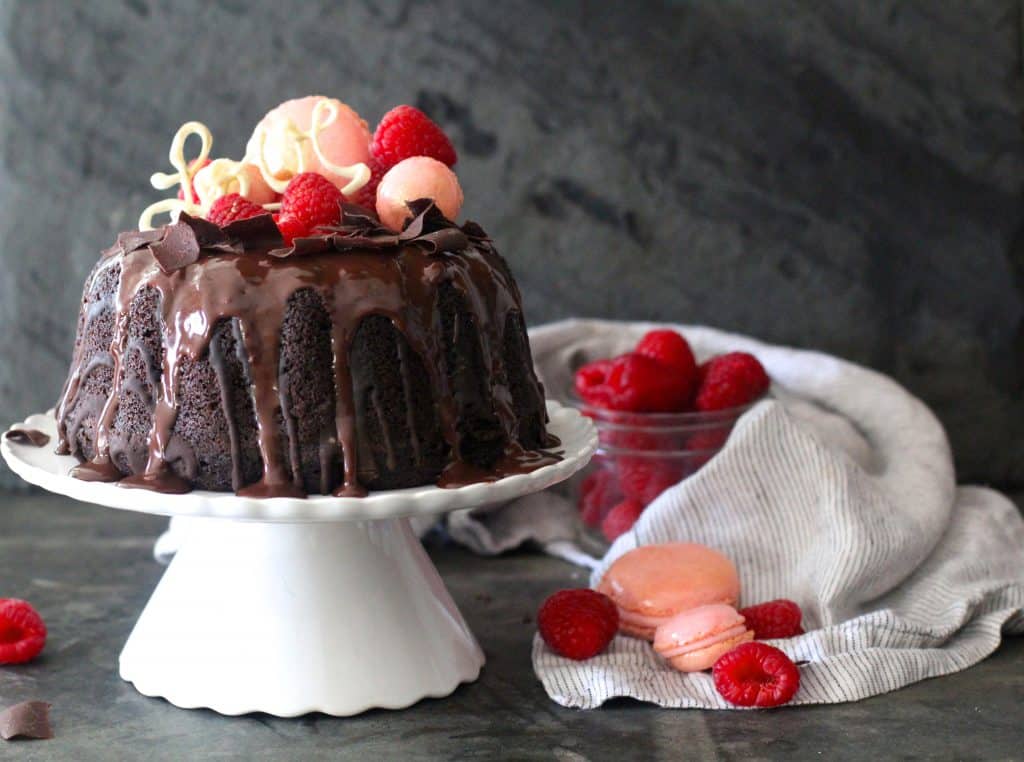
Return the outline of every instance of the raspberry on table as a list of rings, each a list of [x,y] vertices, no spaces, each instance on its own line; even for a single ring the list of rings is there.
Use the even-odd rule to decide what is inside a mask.
[[[627,498],[617,504],[608,511],[601,523],[601,531],[610,543],[631,529],[644,510],[645,505],[638,500]]]
[[[804,633],[801,623],[802,617],[802,612],[798,604],[788,599],[778,599],[741,609],[740,613],[745,617],[747,626],[754,631],[756,640],[790,638]]]
[[[222,227],[232,222],[268,213],[262,207],[250,201],[239,194],[231,193],[220,197],[213,202],[207,215],[208,220]]]
[[[770,380],[763,366],[752,354],[741,352],[735,352],[717,356],[702,365],[699,370],[700,382],[695,401],[696,408],[701,411],[720,410],[745,405],[761,397],[769,388]]]
[[[783,705],[791,700],[799,688],[800,678],[799,669],[789,657],[779,649],[761,642],[749,642],[740,645],[720,657],[713,666],[712,673],[715,686],[721,696],[734,705],[766,708]]]
[[[35,658],[44,648],[47,636],[47,629],[41,616],[28,602],[18,599],[0,599],[0,664],[17,664],[27,662]]]
[[[456,153],[450,141],[441,128],[419,109],[408,105],[401,105],[392,109],[383,116],[374,133],[370,148],[372,156],[378,160],[384,172],[405,159],[417,156],[427,156],[438,160],[450,167],[456,163],[457,159]]]
[[[542,638],[555,653],[574,660],[584,660],[595,656],[606,648],[618,630],[619,618],[617,607],[606,595],[590,589],[569,589],[559,591],[547,598],[539,609],[537,617],[538,629]]]
[[[341,219],[341,204],[344,200],[343,194],[329,179],[315,172],[304,172],[293,177],[287,186],[282,197],[278,222],[278,226],[287,241],[314,233],[318,227],[338,224]]]

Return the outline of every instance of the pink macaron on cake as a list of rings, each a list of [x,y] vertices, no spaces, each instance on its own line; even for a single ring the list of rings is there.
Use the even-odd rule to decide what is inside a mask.
[[[692,672],[710,669],[719,657],[742,643],[752,641],[754,632],[747,628],[744,617],[733,607],[725,604],[709,604],[682,612],[664,622],[656,631],[653,644],[654,650],[679,671]]]
[[[740,585],[738,574],[732,562],[722,554],[708,547],[693,543],[668,543],[643,546],[628,552],[616,560],[601,579],[597,590],[609,596],[619,609],[621,633],[648,640],[654,640],[656,630],[679,613],[710,604],[735,605],[739,599]]]

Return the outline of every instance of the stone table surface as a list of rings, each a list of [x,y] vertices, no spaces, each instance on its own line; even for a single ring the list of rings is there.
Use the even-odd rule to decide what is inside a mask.
[[[31,698],[53,702],[54,741],[0,742],[0,759],[165,760],[221,758],[266,759],[607,759],[1024,759],[1024,728],[1020,722],[1024,696],[1024,640],[1010,639],[990,659],[962,673],[913,685],[898,692],[853,704],[747,712],[669,711],[624,700],[593,711],[566,710],[548,700],[529,665],[534,609],[546,594],[560,587],[585,584],[585,573],[560,561],[526,552],[484,560],[451,545],[431,545],[430,553],[487,654],[488,662],[479,681],[445,699],[425,701],[403,712],[374,711],[346,720],[317,715],[287,721],[259,714],[230,719],[205,710],[183,711],[160,699],[145,698],[117,676],[117,655],[163,569],[151,558],[152,542],[165,523],[161,518],[98,508],[43,494],[0,495],[0,596],[30,598],[48,621],[51,638],[44,656],[31,665],[0,669],[0,707]]]

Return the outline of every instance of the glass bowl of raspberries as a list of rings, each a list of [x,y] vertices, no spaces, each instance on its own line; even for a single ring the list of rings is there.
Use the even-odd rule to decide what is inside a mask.
[[[593,460],[575,484],[575,497],[587,536],[603,546],[630,529],[646,507],[664,491],[700,470],[724,445],[739,417],[769,392],[770,380],[761,363],[751,354],[740,352],[720,354],[698,363],[686,339],[674,330],[655,330],[646,334],[632,351],[616,357],[591,361],[576,369],[572,398],[582,412],[594,421],[599,433],[599,448]]]

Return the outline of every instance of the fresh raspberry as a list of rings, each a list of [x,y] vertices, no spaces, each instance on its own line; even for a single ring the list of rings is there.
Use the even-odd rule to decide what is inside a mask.
[[[455,151],[450,141],[441,128],[419,109],[408,105],[401,105],[392,109],[383,116],[374,133],[370,147],[372,156],[378,160],[385,171],[405,159],[417,156],[427,156],[438,160],[450,167],[455,165],[457,158]]]
[[[352,199],[354,203],[362,206],[374,211],[376,210],[376,194],[377,188],[382,178],[386,171],[378,160],[371,156],[367,163],[371,173],[369,181],[362,188],[357,191]]]
[[[637,353],[650,357],[660,362],[679,376],[681,383],[686,384],[690,394],[696,388],[697,380],[697,365],[691,349],[685,338],[675,331],[665,329],[650,331],[640,340],[635,349]]]
[[[616,605],[604,594],[588,589],[567,589],[556,592],[546,599],[538,611],[537,620],[539,633],[548,646],[557,654],[575,660],[584,660],[596,655],[605,649],[618,630],[619,617]]]
[[[206,157],[199,166],[196,166],[198,159],[194,159],[188,163],[188,167],[192,177],[193,178],[198,171],[211,163],[210,159]],[[192,193],[192,198],[198,201],[197,195],[194,188],[194,184],[191,179],[189,182],[189,187]],[[183,188],[179,187],[177,194],[177,198],[180,200],[185,200],[185,193]]]
[[[653,454],[651,455],[621,456],[616,459],[616,465],[620,489],[626,497],[646,505],[667,489],[679,483],[686,476],[684,464],[675,459],[659,457]]]
[[[742,609],[738,612],[745,617],[747,627],[753,630],[757,640],[789,638],[805,633],[801,624],[802,612],[798,604],[790,600],[784,599],[778,599]]]
[[[612,507],[601,522],[601,531],[610,543],[631,529],[644,510],[644,504],[634,499],[625,499]]]
[[[582,520],[587,526],[599,527],[605,510],[615,504],[619,498],[616,479],[614,474],[600,464],[596,469],[585,478],[581,484],[579,495],[579,508]]]
[[[35,658],[44,648],[47,636],[46,626],[38,612],[27,602],[17,599],[0,599],[0,664],[15,664],[27,662]]]
[[[265,209],[236,193],[232,193],[220,197],[213,202],[207,215],[208,220],[222,227],[232,222],[257,216],[266,213]]]
[[[600,359],[589,363],[579,368],[575,374],[575,389],[577,393],[584,402],[597,407],[608,408],[609,404],[611,393],[605,382],[611,370],[613,360],[608,359]]]
[[[693,451],[709,452],[720,450],[724,445],[727,440],[731,430],[731,424],[722,424],[722,425],[695,432],[687,438],[686,449]]]
[[[661,363],[647,356],[635,353],[627,353],[611,360],[600,360],[581,367],[576,373],[576,390],[584,400],[590,404],[615,410],[638,412],[677,412],[683,410],[688,403],[690,390],[671,373],[666,373]]]
[[[324,176],[313,172],[307,172],[296,175],[289,181],[282,198],[278,226],[287,241],[314,233],[318,227],[337,224],[341,221],[341,207],[344,197],[340,190]]]
[[[704,411],[719,410],[745,405],[759,398],[768,390],[770,383],[769,377],[760,362],[752,355],[740,351],[715,357],[700,367],[701,382],[697,392],[695,403],[698,410]]]
[[[724,447],[731,430],[731,424],[722,424],[715,428],[699,431],[689,436],[684,447],[689,451],[687,458],[687,465],[691,473],[694,473],[702,467]]]
[[[275,220],[279,230],[286,245],[290,246],[295,238],[308,236],[309,232],[304,224],[297,217],[283,217],[278,215]]]
[[[713,666],[713,678],[716,689],[729,702],[738,706],[775,707],[789,702],[799,689],[800,677],[798,668],[789,657],[779,649],[761,642],[748,642],[740,645],[720,657]]]

